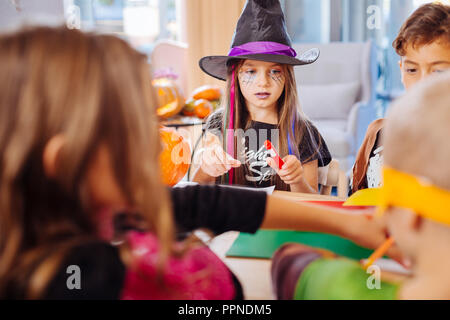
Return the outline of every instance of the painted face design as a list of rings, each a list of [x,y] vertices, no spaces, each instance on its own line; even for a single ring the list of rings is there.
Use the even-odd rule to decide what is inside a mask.
[[[284,76],[283,72],[275,69],[273,69],[270,74],[273,81],[279,86],[284,86]]]
[[[284,90],[285,82],[285,72],[283,66],[275,63],[251,60],[246,60],[239,70],[238,75],[239,84],[243,95],[247,103],[247,107],[262,108],[274,107]]]
[[[239,80],[242,85],[241,87],[248,87],[254,84],[254,83],[256,79],[256,73],[252,70],[247,70],[245,71],[241,69],[241,71],[239,71],[239,76],[238,74]]]

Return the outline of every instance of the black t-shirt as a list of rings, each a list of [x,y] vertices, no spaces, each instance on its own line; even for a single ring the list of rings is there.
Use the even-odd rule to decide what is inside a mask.
[[[216,234],[231,231],[238,231],[250,233],[255,233],[261,225],[264,218],[267,197],[266,193],[249,190],[235,189],[218,186],[188,186],[184,188],[174,188],[170,191],[175,222],[179,233],[189,232],[199,228],[207,228]],[[48,286],[45,297],[47,299],[119,299],[124,282],[126,269],[122,262],[117,248],[107,243],[99,241],[89,242],[75,248],[71,251]],[[79,266],[82,273],[81,280],[81,290],[69,290],[66,283],[69,276],[66,268],[71,265]],[[235,299],[242,299],[243,295],[241,286],[238,280],[231,272],[236,291]],[[11,298],[22,299],[24,295],[12,290]]]
[[[243,143],[241,151],[238,148],[238,160],[245,164],[244,169],[245,185],[253,187],[262,188],[268,187],[273,185],[272,178],[277,173],[266,163],[266,158],[271,156],[264,146],[265,139],[271,141],[277,150],[278,141],[273,141],[278,139],[277,132],[278,125],[254,121],[251,121],[250,127],[243,133],[245,141],[240,138]],[[324,140],[315,126],[310,122],[308,122],[308,127],[302,123],[300,125],[302,129],[302,139],[298,147],[301,164],[306,164],[313,161],[318,160],[318,167],[325,167],[331,162],[332,158],[330,153]],[[221,113],[213,115],[206,125],[206,129],[216,134],[221,134],[220,119]]]

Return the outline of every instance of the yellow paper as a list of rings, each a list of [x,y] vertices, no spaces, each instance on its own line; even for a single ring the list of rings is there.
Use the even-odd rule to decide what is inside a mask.
[[[417,214],[437,222],[450,225],[450,191],[439,188],[422,179],[406,173],[398,171],[388,167],[383,168],[383,186],[380,188],[360,190],[353,195],[345,202],[344,206],[379,206],[379,212],[391,206],[404,208],[413,210]]]

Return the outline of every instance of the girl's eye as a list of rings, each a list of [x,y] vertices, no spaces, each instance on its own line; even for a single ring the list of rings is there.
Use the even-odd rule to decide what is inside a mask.
[[[271,74],[276,75],[278,75],[282,72],[279,70],[273,69],[272,71],[271,69]]]
[[[247,70],[246,73],[252,75],[256,72],[253,70]]]
[[[449,69],[436,69],[438,70],[434,70],[433,73],[442,73],[448,70]]]
[[[407,68],[406,71],[408,73],[416,73],[417,71],[417,69],[411,69]]]

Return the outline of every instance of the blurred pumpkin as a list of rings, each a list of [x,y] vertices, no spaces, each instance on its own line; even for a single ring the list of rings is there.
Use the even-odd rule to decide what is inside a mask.
[[[209,114],[213,111],[213,107],[210,101],[203,99],[199,99],[194,102],[194,112],[197,117],[201,119],[203,119],[209,116]]]
[[[162,151],[160,155],[160,166],[162,177],[162,182],[169,186],[173,186],[183,179],[189,169],[191,158],[191,150],[189,145],[182,136],[173,129],[165,127],[160,127],[160,135],[162,146]]]
[[[194,105],[196,101],[194,98],[191,98],[187,100],[183,109],[182,112],[185,116],[195,116],[195,107]]]
[[[213,111],[217,110],[220,106],[221,101],[219,100],[213,100],[215,101],[211,101],[211,103],[213,107]]]
[[[184,98],[178,86],[173,79],[165,78],[157,78],[152,81],[152,84],[155,90],[158,102],[157,115],[162,118],[165,119],[169,118],[179,113],[183,109],[185,102]]]
[[[200,87],[193,91],[192,96],[195,100],[201,99],[210,100],[208,101],[218,100],[220,99],[222,95],[220,87],[215,85],[205,85]]]

